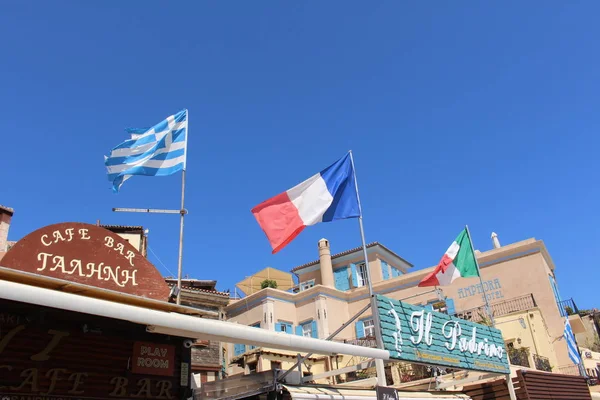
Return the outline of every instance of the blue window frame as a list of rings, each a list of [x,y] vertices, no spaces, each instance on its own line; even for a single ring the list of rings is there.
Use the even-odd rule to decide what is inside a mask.
[[[276,332],[282,332],[290,334],[294,334],[293,326],[292,324],[288,322],[280,321],[275,324],[275,328]]]
[[[296,327],[296,335],[306,337],[318,338],[318,334],[317,323],[315,320],[313,320],[302,323]]]

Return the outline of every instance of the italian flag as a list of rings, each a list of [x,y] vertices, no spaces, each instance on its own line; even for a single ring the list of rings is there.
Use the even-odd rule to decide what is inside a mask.
[[[460,277],[479,277],[478,270],[469,235],[466,228],[465,228],[450,246],[433,272],[429,274],[419,283],[418,287],[433,286],[443,286],[450,285],[456,279]]]

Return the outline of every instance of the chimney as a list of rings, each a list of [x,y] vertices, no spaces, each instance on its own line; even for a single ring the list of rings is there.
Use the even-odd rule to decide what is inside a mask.
[[[0,205],[0,252],[6,252],[8,243],[8,234],[12,217],[15,211],[12,208],[6,207]]]
[[[494,232],[492,232],[491,237],[493,245],[494,248],[497,249],[501,247],[498,237],[498,235]]]
[[[321,284],[330,288],[334,288],[333,268],[332,267],[331,254],[329,242],[328,240],[324,238],[318,241],[319,254],[321,277]]]

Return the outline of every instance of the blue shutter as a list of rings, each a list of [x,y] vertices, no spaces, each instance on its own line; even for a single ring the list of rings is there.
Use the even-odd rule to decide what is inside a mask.
[[[302,325],[297,325],[299,326],[296,326],[295,330],[295,334],[299,336],[303,336],[303,329]]]
[[[234,355],[237,356],[243,354],[245,351],[245,345],[243,344],[235,344],[234,347]]]
[[[293,325],[288,323],[284,324],[286,325],[286,333],[290,334],[294,334]]]
[[[387,263],[383,261],[381,261],[381,265],[383,281],[389,279],[389,267]]]
[[[445,303],[446,301],[447,314],[451,316],[455,314],[456,314],[455,303],[454,305],[454,300],[450,298],[446,298]]]
[[[364,327],[363,321],[357,321],[355,325],[356,333],[356,338],[365,338]]]
[[[276,332],[281,332],[281,330],[282,324],[278,322],[278,323],[275,324],[275,328]]]
[[[392,267],[392,277],[397,277],[401,275],[400,270],[394,267]]]
[[[334,276],[335,288],[341,291],[346,291],[350,289],[350,288],[347,271],[347,267],[343,267],[334,271]]]
[[[358,287],[357,271],[356,266],[355,264],[351,264],[351,268],[352,282],[353,287]]]
[[[550,274],[549,277],[550,283],[557,303],[558,305],[561,301],[561,300],[556,283],[554,279]]]
[[[318,334],[317,323],[314,319],[311,323],[312,337],[314,338],[318,338]]]

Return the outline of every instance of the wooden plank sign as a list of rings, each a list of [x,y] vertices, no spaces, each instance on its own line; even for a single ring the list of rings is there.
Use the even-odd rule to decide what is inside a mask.
[[[500,330],[450,316],[383,296],[377,295],[377,303],[381,326],[384,348],[390,352],[390,357],[399,360],[421,363],[467,370],[474,370],[507,374],[510,372],[507,352]]]

